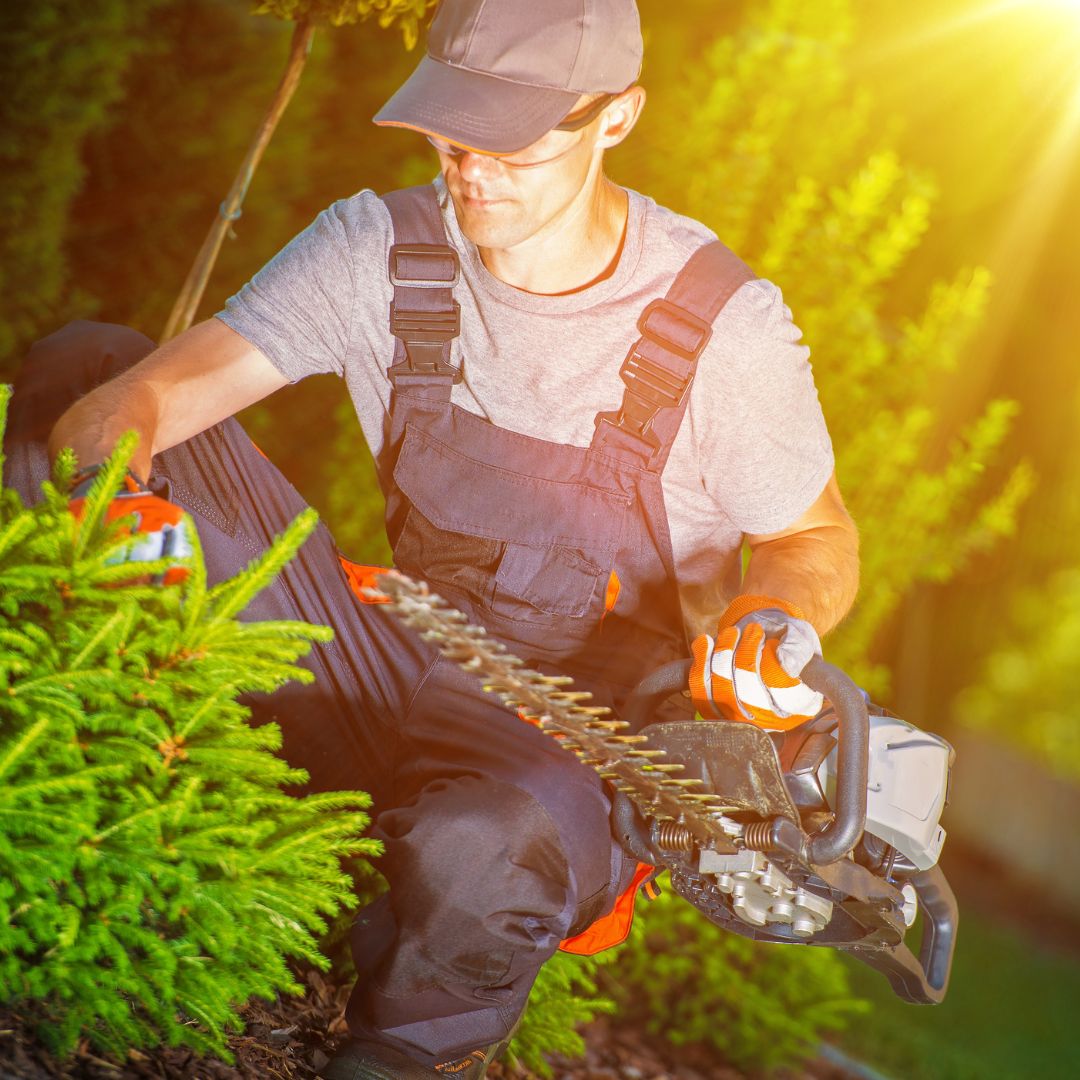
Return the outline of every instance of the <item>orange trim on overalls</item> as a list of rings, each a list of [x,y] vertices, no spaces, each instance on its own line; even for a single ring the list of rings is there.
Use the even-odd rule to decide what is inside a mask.
[[[639,888],[656,870],[654,866],[644,863],[639,863],[629,886],[617,899],[611,912],[597,919],[582,933],[562,941],[559,947],[560,951],[580,955],[590,956],[620,944],[626,940],[632,927],[636,895]]]
[[[249,440],[252,446],[263,458],[269,462],[271,460],[268,456],[249,436]]]
[[[385,567],[357,564],[349,560],[344,556],[339,554],[339,560],[350,588],[361,602],[367,604],[390,603],[390,597],[374,598],[366,594],[365,590],[379,591],[377,580],[380,575],[387,572],[389,568]]]
[[[620,581],[616,572],[611,570],[605,591],[604,609],[601,615],[600,622],[600,630],[602,631],[604,620],[606,616],[614,607],[617,601],[621,587]]]

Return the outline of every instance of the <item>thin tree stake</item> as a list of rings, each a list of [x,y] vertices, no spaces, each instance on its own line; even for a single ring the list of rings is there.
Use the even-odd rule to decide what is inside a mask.
[[[279,85],[226,198],[222,203],[176,301],[160,338],[162,343],[187,329],[192,323],[225,237],[232,223],[240,216],[241,208],[253,175],[276,128],[298,85],[302,71],[310,52],[315,27],[309,20],[302,20],[297,23],[293,34],[288,62]]]

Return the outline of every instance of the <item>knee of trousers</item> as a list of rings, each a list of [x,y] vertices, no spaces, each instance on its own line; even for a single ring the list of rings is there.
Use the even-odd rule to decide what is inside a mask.
[[[511,784],[488,777],[468,776],[430,783],[412,804],[380,815],[377,832],[386,842],[386,855],[380,864],[391,885],[390,895],[403,952],[416,960],[404,970],[392,961],[383,972],[400,992],[410,992],[410,978],[426,968],[425,982],[495,986],[515,979],[519,969],[536,968],[553,953],[572,922],[576,899],[572,870],[555,824],[543,806],[530,794]]]

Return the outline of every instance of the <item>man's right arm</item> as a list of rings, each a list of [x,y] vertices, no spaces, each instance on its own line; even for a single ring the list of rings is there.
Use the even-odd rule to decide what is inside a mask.
[[[289,382],[261,351],[221,321],[213,317],[180,334],[134,366],[81,398],[59,418],[49,438],[49,456],[53,459],[62,447],[72,446],[81,467],[104,461],[123,432],[134,429],[139,435],[139,444],[131,463],[131,471],[144,482],[149,475],[152,456],[185,441],[281,388]]]

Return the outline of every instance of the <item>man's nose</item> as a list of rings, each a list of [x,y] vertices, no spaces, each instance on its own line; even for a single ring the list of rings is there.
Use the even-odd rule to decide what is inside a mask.
[[[458,160],[458,169],[463,180],[470,183],[482,183],[497,176],[500,170],[498,159],[490,155],[475,153],[467,150]]]

